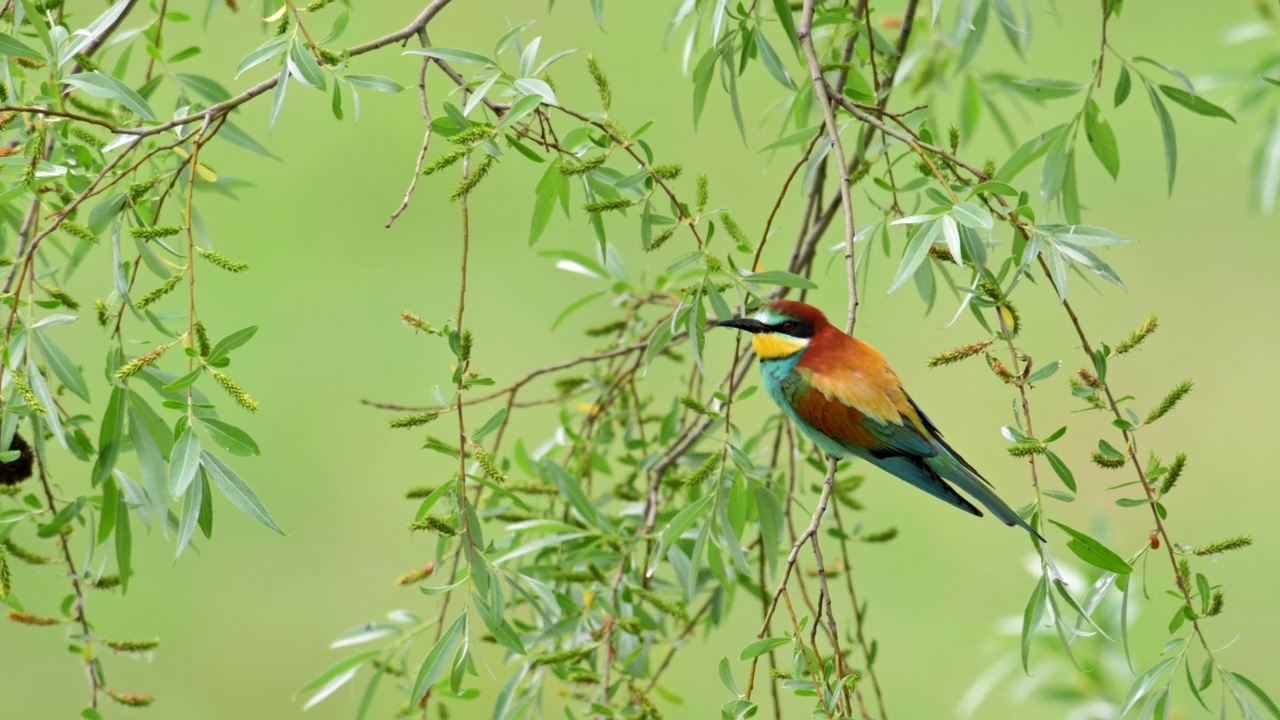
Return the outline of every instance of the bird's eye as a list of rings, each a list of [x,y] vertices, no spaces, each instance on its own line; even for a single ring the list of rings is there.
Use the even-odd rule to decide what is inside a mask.
[[[796,329],[796,323],[791,321],[786,321],[779,327],[783,332],[788,334],[792,332]]]

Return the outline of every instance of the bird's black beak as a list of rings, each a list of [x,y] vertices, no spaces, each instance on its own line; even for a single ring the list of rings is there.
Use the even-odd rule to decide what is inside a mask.
[[[749,318],[736,318],[728,321],[716,322],[717,326],[729,327],[753,333],[757,333],[771,330],[771,327],[757,320]]]

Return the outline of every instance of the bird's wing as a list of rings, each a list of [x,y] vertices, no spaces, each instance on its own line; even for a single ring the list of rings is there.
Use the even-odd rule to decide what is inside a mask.
[[[887,457],[901,455],[919,458],[934,456],[937,451],[928,428],[892,373],[879,377],[855,370],[838,373],[819,373],[798,367],[795,373],[797,380],[787,394],[798,414],[819,431],[853,449],[861,449],[874,456]]]

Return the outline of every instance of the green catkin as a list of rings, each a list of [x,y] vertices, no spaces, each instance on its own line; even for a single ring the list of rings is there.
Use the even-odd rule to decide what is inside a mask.
[[[1210,616],[1220,615],[1224,608],[1225,601],[1224,592],[1221,590],[1217,590],[1213,592],[1210,609],[1207,615]]]
[[[203,357],[207,357],[211,351],[211,347],[205,326],[202,321],[195,321],[194,327],[199,354]]]
[[[450,167],[456,163],[469,153],[467,149],[458,149],[441,156],[427,165],[421,173],[428,176],[434,174]]]
[[[137,204],[145,195],[159,183],[160,177],[154,177],[149,180],[131,184],[128,189],[128,195],[131,203]]]
[[[1115,349],[1116,354],[1121,355],[1125,354],[1137,349],[1146,339],[1158,329],[1158,319],[1155,315],[1151,315],[1145,323],[1117,345]]]
[[[586,646],[588,647],[573,648],[544,654],[534,658],[530,661],[532,666],[538,666],[556,664],[562,662],[571,662],[589,657],[596,651],[597,646]]]
[[[41,286],[45,293],[64,307],[74,311],[80,309],[80,304],[77,300],[64,290],[58,287],[51,287]]]
[[[440,411],[426,411],[398,417],[389,420],[389,426],[394,429],[418,427],[429,423],[435,420],[440,416]]]
[[[934,368],[954,364],[971,357],[981,354],[995,342],[991,340],[972,343],[944,352],[932,357],[926,363],[928,368]]]
[[[71,128],[70,134],[85,144],[100,151],[106,145],[105,141],[81,127],[76,126]]]
[[[670,181],[678,179],[681,175],[683,171],[682,165],[675,163],[653,166],[649,171],[656,177],[665,181]]]
[[[415,329],[430,334],[440,336],[446,335],[445,331],[434,327],[428,323],[416,314],[409,311],[401,311],[401,318],[406,324]]]
[[[429,531],[446,536],[453,536],[457,534],[456,528],[447,520],[435,515],[427,515],[407,525],[410,531]]]
[[[424,486],[411,488],[405,492],[405,499],[423,499],[430,496],[438,488]]]
[[[145,309],[156,302],[176,288],[182,277],[181,275],[174,275],[158,287],[148,292],[137,299],[134,303],[134,307],[140,310]]]
[[[588,213],[595,214],[606,212],[621,211],[631,207],[636,204],[633,200],[625,198],[614,198],[612,199],[604,199],[586,203],[582,206],[584,211]]]
[[[595,84],[599,94],[602,108],[607,112],[611,109],[611,92],[607,78],[600,67],[593,55],[589,54],[586,60],[589,72]]]
[[[474,148],[477,144],[493,137],[497,134],[494,126],[486,124],[477,124],[462,130],[448,138],[449,142],[454,145],[465,146],[469,149]]]
[[[121,380],[126,379],[134,375],[145,367],[155,362],[169,349],[170,345],[161,345],[155,349],[130,361],[117,370],[116,377]]]
[[[580,176],[595,170],[604,165],[608,158],[607,154],[601,153],[575,161],[571,161],[567,159],[562,160],[557,169],[560,174],[567,177]]]
[[[1091,455],[1091,459],[1095,465],[1105,469],[1118,469],[1123,467],[1126,463],[1126,458],[1122,456],[1117,456],[1103,453],[1099,451],[1094,451]]]
[[[69,221],[64,221],[59,227],[63,232],[75,238],[96,244],[100,242],[98,237],[90,228],[85,225]]]
[[[658,235],[653,238],[647,251],[651,252],[657,250],[673,236],[678,226],[673,224],[667,227]]]
[[[128,693],[123,693],[108,689],[104,691],[110,698],[119,704],[128,707],[147,707],[153,704],[155,699],[153,695]]]
[[[32,626],[43,627],[53,626],[59,623],[58,619],[38,615],[28,612],[9,608],[6,613],[8,619],[16,623]]]
[[[1194,554],[1198,556],[1209,556],[1246,548],[1253,544],[1253,537],[1246,535],[1241,535],[1199,547],[1195,548]]]
[[[13,382],[20,395],[28,406],[37,414],[44,414],[46,410],[42,403],[41,403],[28,383],[25,377],[18,375],[13,375]]]
[[[10,569],[7,560],[7,553],[2,545],[0,548],[0,600],[8,598],[11,591],[12,579]]]
[[[1176,406],[1193,388],[1193,382],[1188,380],[1178,384],[1173,390],[1169,392],[1161,402],[1149,412],[1144,423],[1151,424],[1173,410]]]
[[[508,479],[507,474],[497,466],[484,448],[477,445],[473,445],[472,451],[477,462],[486,475],[496,482],[505,484]]]
[[[145,653],[155,649],[160,645],[160,638],[155,638],[147,640],[113,640],[100,638],[99,642],[105,646],[116,652],[123,653]]]
[[[689,618],[685,607],[681,604],[663,597],[655,592],[648,589],[637,586],[629,586],[632,593],[662,611],[679,619],[687,622]]]
[[[886,543],[896,538],[899,533],[898,527],[891,527],[887,529],[873,533],[865,534],[859,537],[863,542],[870,543]]]
[[[720,464],[721,456],[719,453],[712,453],[702,465],[688,476],[683,483],[687,486],[696,486],[701,484],[712,476]]]
[[[113,574],[111,575],[103,575],[95,581],[92,586],[94,590],[111,590],[121,586],[121,579],[119,575]]]
[[[1185,469],[1187,458],[1186,453],[1178,453],[1173,461],[1170,465],[1160,487],[1159,491],[1160,495],[1165,495],[1174,487]]]
[[[1027,458],[1042,454],[1047,451],[1047,447],[1041,442],[1034,441],[1030,442],[1022,442],[1016,443],[1007,447],[1007,451],[1012,457],[1019,458]]]
[[[700,173],[696,182],[696,197],[697,209],[699,213],[703,212],[706,208],[709,201],[709,195],[708,176],[704,173]]]
[[[146,240],[153,240],[167,238],[178,234],[182,232],[183,228],[179,226],[152,226],[148,227],[135,227],[130,229],[130,234],[136,238]]]
[[[207,261],[216,266],[229,272],[236,273],[242,272],[248,270],[250,266],[246,263],[232,260],[221,254],[215,251],[197,248],[200,255]]]
[[[41,555],[16,544],[11,540],[6,540],[0,546],[12,557],[28,565],[45,565],[54,563],[53,558]]]
[[[485,178],[491,169],[496,159],[491,155],[486,155],[482,161],[468,174],[448,196],[449,201],[457,201],[470,195]]]
[[[217,370],[212,370],[215,381],[243,408],[250,412],[257,412],[259,405],[248,393],[231,378],[225,374]]]
[[[726,211],[722,211],[720,214],[724,228],[735,242],[739,251],[745,253],[750,252],[752,248],[750,241],[735,219]]]

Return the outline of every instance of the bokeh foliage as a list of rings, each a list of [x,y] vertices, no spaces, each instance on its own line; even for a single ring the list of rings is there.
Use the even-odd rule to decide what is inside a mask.
[[[1031,11],[1001,1],[900,8],[686,2],[671,21],[672,42],[683,42],[697,124],[711,103],[727,102],[739,134],[748,135],[738,83],[750,72],[771,78],[779,110],[768,116],[772,151],[793,169],[761,202],[794,194],[810,199],[787,262],[762,266],[765,243],[782,244],[772,220],[753,228],[713,203],[716,171],[689,168],[646,139],[647,120],[613,112],[607,66],[542,44],[528,24],[494,28],[494,46],[427,48],[406,53],[469,91],[455,97],[421,96],[428,122],[418,192],[438,192],[461,206],[463,259],[458,305],[402,317],[454,357],[429,405],[403,409],[393,428],[429,427],[425,450],[456,460],[455,476],[409,493],[422,499],[410,527],[438,536],[432,563],[401,578],[409,586],[433,577],[425,605],[355,629],[334,645],[363,646],[304,687],[317,702],[359,675],[374,692],[405,693],[407,714],[426,703],[487,703],[502,718],[548,703],[544,688],[566,688],[573,711],[644,718],[675,702],[659,683],[670,655],[700,629],[718,638],[735,605],[785,598],[790,622],[767,621],[719,662],[729,717],[753,713],[769,683],[772,708],[815,706],[820,717],[887,715],[876,671],[878,645],[864,630],[860,603],[832,612],[828,575],[855,595],[850,554],[896,535],[840,518],[863,510],[858,466],[833,475],[777,417],[763,423],[732,422],[737,401],[750,398],[749,354],[740,344],[723,376],[710,365],[706,325],[772,295],[817,289],[811,275],[844,224],[848,268],[865,288],[875,271],[892,292],[912,283],[927,309],[942,304],[982,337],[934,363],[982,357],[992,372],[980,393],[1020,402],[1004,432],[1036,488],[1027,515],[1048,535],[1021,627],[1021,665],[1046,630],[1061,640],[1043,653],[1127,651],[1132,568],[1167,556],[1172,566],[1152,570],[1152,587],[1178,597],[1165,656],[1125,678],[1066,696],[1074,703],[1098,702],[1102,718],[1135,707],[1150,713],[1201,699],[1211,686],[1246,715],[1276,712],[1263,690],[1222,662],[1200,627],[1225,606],[1200,559],[1249,544],[1247,536],[1198,545],[1173,543],[1163,496],[1176,488],[1186,456],[1161,460],[1137,442],[1190,392],[1179,384],[1160,402],[1143,404],[1113,388],[1108,370],[1155,331],[1154,321],[1124,341],[1092,343],[1069,303],[1093,277],[1124,287],[1107,248],[1141,235],[1082,224],[1090,199],[1076,168],[1092,154],[1109,176],[1120,175],[1120,144],[1108,121],[1134,92],[1148,99],[1164,160],[1150,172],[1171,193],[1177,176],[1177,131],[1169,105],[1225,122],[1235,119],[1172,65],[1105,46],[1080,81],[1024,77],[1013,62],[992,73],[974,69],[997,27],[1018,55],[1032,48]],[[265,8],[273,30],[236,72],[272,69],[268,79],[235,96],[210,77],[176,70],[200,51],[163,49],[164,25],[191,19],[160,5],[144,31],[104,43],[138,7],[127,1],[84,21],[60,7],[18,2],[6,41],[13,183],[5,201],[11,264],[4,434],[32,438],[29,451],[9,439],[8,463],[35,462],[40,491],[19,491],[0,517],[10,557],[44,560],[9,536],[17,532],[46,541],[73,581],[61,617],[28,609],[6,586],[11,619],[32,625],[69,623],[96,702],[103,693],[126,705],[150,702],[108,683],[101,652],[151,653],[152,643],[105,639],[85,611],[87,587],[129,588],[135,522],[173,531],[178,556],[199,530],[208,538],[217,496],[277,530],[261,499],[225,458],[258,454],[257,442],[222,416],[259,405],[225,369],[256,327],[210,337],[197,310],[195,275],[249,268],[212,248],[198,200],[243,189],[200,158],[206,143],[224,141],[266,156],[273,152],[230,118],[239,106],[261,96],[274,127],[293,90],[324,89],[331,114],[358,113],[360,91],[399,93],[410,83],[346,70],[353,58],[407,40],[424,43],[439,2],[393,33],[342,51],[348,11],[330,3]],[[591,242],[538,254],[598,287],[554,316],[553,329],[596,303],[615,314],[585,329],[594,351],[497,384],[472,352],[503,341],[465,326],[468,251],[482,252],[467,203],[520,162],[537,166],[529,243],[539,243],[556,213],[587,221]],[[1052,448],[1067,428],[1038,436],[1031,428],[1032,389],[1061,382],[1065,362],[1081,408],[1115,416],[1091,459],[1097,468],[1128,472],[1116,504],[1146,513],[1157,530],[1129,555],[1059,519],[1057,504],[1076,500],[1078,473]],[[64,290],[83,262],[109,254],[96,312],[108,338],[106,399],[96,407],[80,358],[60,349],[56,327],[76,322],[79,303]],[[1061,332],[1076,335],[1087,355],[1033,365],[1021,338],[1023,297],[1037,292],[1055,297]],[[1275,113],[1274,56],[1238,81],[1237,112]],[[808,537],[809,512],[830,500],[832,515],[811,520],[841,572],[818,567],[785,583]],[[1276,175],[1275,134],[1265,135],[1254,167],[1259,208],[1271,208]],[[993,127],[1011,146],[994,160],[965,158],[978,127]],[[1067,108],[1047,130],[1013,121],[1021,103]],[[55,483],[46,475],[44,459],[58,446],[85,464]],[[1060,547],[1097,574],[1089,590],[1064,582]],[[561,97],[555,78],[583,73],[596,91]],[[487,663],[503,682],[498,692],[478,696],[472,680]],[[544,421],[506,437],[513,417],[551,407]],[[809,37],[825,84],[810,83],[800,36]],[[1099,8],[1103,31],[1122,9],[1114,1]],[[1097,610],[1121,597],[1118,627]],[[525,386],[550,379],[550,393],[530,398]],[[956,124],[941,112],[960,87]],[[174,120],[160,121],[159,102],[172,102]],[[1126,167],[1126,183],[1151,179]],[[316,23],[333,29],[312,40]]]

